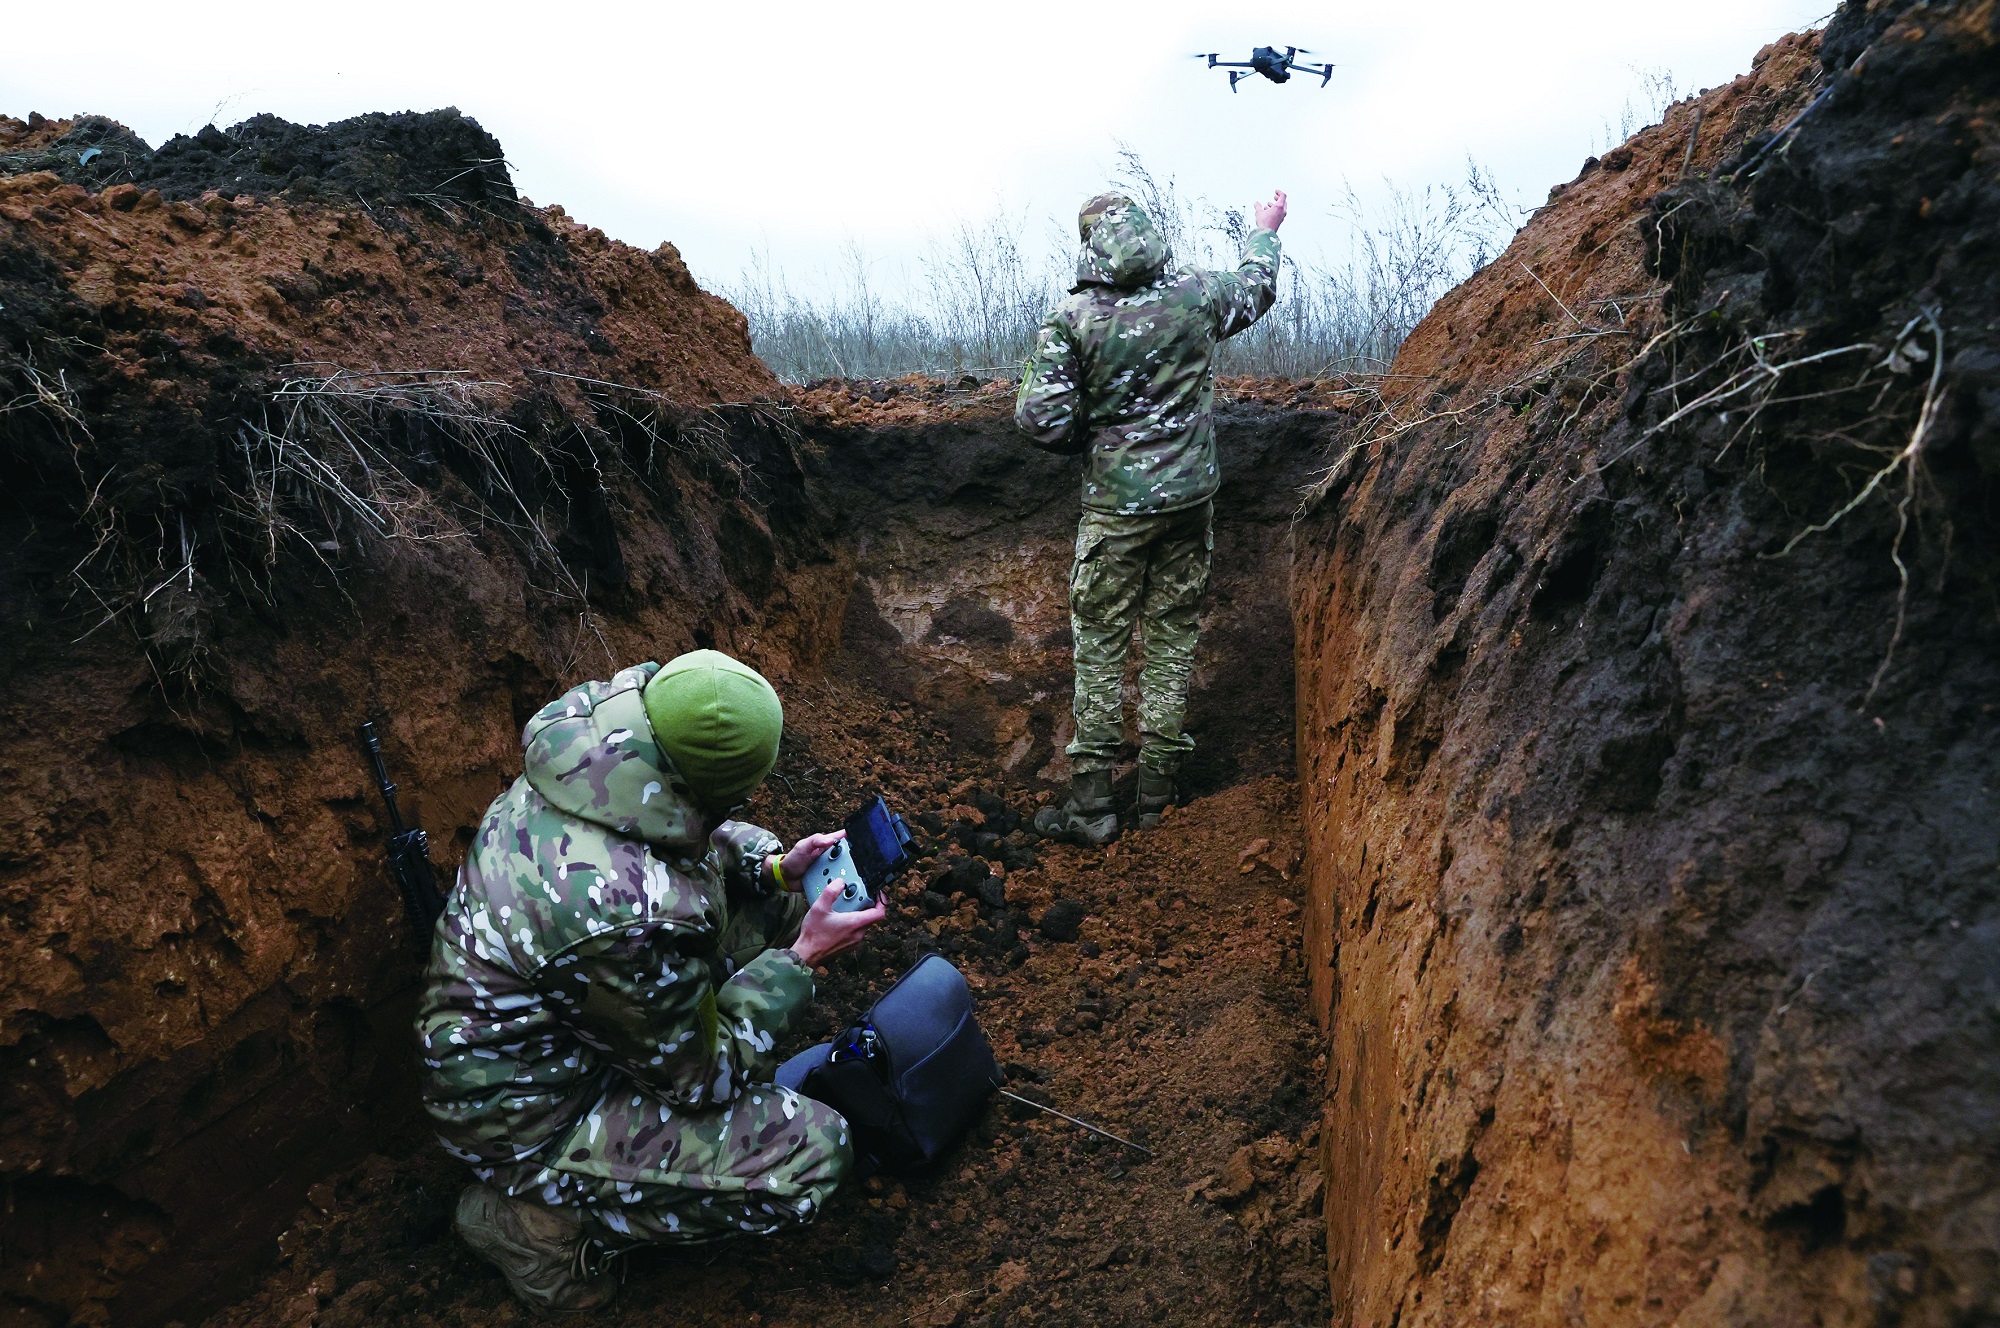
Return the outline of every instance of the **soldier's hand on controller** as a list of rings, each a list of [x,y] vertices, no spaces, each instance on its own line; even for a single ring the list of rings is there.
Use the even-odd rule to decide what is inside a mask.
[[[799,840],[779,861],[786,889],[795,893],[802,890],[806,872],[813,862],[832,845],[846,839],[845,829],[839,831],[809,835]]]
[[[1258,203],[1253,206],[1254,223],[1259,227],[1275,231],[1279,229],[1287,214],[1287,197],[1284,191],[1278,189],[1269,203]]]
[[[840,894],[838,890],[828,889],[823,891],[806,913],[797,938],[790,948],[803,964],[813,967],[858,945],[868,929],[883,919],[887,913],[884,903],[878,899],[869,909],[852,912],[834,912]]]

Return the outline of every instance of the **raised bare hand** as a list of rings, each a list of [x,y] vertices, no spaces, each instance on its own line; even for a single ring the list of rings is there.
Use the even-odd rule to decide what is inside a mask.
[[[1278,189],[1269,203],[1256,203],[1252,209],[1256,226],[1275,231],[1279,229],[1287,214],[1287,197],[1284,191]]]

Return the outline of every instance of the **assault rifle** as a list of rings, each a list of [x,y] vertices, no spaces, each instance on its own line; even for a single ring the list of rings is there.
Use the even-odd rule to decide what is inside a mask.
[[[437,887],[428,849],[428,835],[421,828],[405,826],[396,801],[397,785],[389,780],[380,744],[371,721],[359,725],[360,735],[372,762],[378,787],[387,809],[391,830],[388,848],[388,861],[413,925],[425,944],[444,908],[444,901]]]

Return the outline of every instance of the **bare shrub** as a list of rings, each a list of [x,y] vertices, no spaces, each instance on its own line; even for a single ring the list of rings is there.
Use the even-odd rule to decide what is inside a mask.
[[[236,436],[242,483],[229,507],[236,526],[260,552],[258,576],[269,576],[285,543],[296,542],[321,557],[368,538],[422,540],[468,539],[481,525],[500,525],[536,565],[562,570],[551,534],[523,495],[509,464],[510,451],[537,457],[537,449],[512,447],[523,434],[500,414],[509,393],[505,386],[445,370],[359,371],[333,368],[329,373],[288,377],[271,393],[265,419],[241,421]],[[455,504],[435,495],[414,477],[441,464],[431,448],[446,444],[471,463],[477,499]]]
[[[1031,242],[1025,217],[998,212],[981,223],[965,223],[922,247],[907,297],[884,296],[871,258],[851,245],[838,279],[820,296],[800,294],[767,254],[756,255],[738,283],[724,292],[747,316],[754,349],[783,381],[899,376],[1018,375],[1042,320],[1074,280],[1074,228],[1051,222],[1041,243]],[[1381,204],[1370,209],[1350,186],[1334,209],[1349,234],[1348,251],[1337,261],[1284,257],[1278,304],[1258,325],[1226,344],[1217,364],[1226,373],[1305,378],[1382,371],[1409,332],[1441,295],[1490,259],[1512,234],[1519,211],[1504,203],[1491,175],[1470,162],[1465,182],[1406,190],[1391,183]],[[1132,196],[1154,217],[1180,267],[1233,267],[1251,221],[1241,209],[1220,209],[1186,195],[1173,175],[1156,175],[1132,148],[1122,146],[1108,185]]]
[[[881,378],[915,372],[937,375],[1012,373],[1025,360],[1042,317],[1067,284],[1066,277],[1030,255],[1019,219],[998,213],[983,223],[962,225],[955,233],[934,239],[922,252],[912,295],[893,302],[876,289],[874,261],[851,245],[837,283],[828,294],[802,295],[766,255],[757,255],[737,285],[723,292],[747,317],[755,350],[784,381],[805,382],[823,378]]]

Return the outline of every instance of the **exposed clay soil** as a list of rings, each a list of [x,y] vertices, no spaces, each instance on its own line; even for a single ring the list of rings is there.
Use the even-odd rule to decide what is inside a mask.
[[[518,202],[451,214],[430,203],[333,205],[245,193],[175,202],[126,182],[93,193],[46,172],[0,176],[0,678],[0,901],[0,1246],[0,1314],[10,1323],[148,1323],[240,1279],[313,1182],[407,1116],[410,942],[382,890],[379,813],[352,744],[356,721],[383,718],[392,760],[449,864],[454,840],[518,762],[518,722],[573,676],[707,642],[736,649],[745,623],[759,622],[759,656],[779,673],[826,650],[845,583],[835,557],[786,506],[802,502],[793,436],[766,416],[711,407],[772,388],[730,307],[698,291],[670,248],[646,255]],[[330,428],[291,430],[279,389],[342,371],[361,390],[392,386],[442,414],[349,400],[335,421],[379,449],[367,474]],[[365,516],[339,500],[327,475],[376,495]]]
[[[1314,1322],[1323,1317],[1309,1028],[1292,929],[1291,684],[1284,523],[1339,414],[1318,404],[1247,400],[1224,419],[1225,491],[1210,636],[1245,648],[1214,651],[1195,687],[1201,805],[1129,858],[1040,851],[1013,823],[1060,782],[1068,702],[1062,591],[1077,477],[1012,434],[1006,389],[925,389],[927,409],[866,419],[845,409],[879,384],[778,399],[733,310],[696,290],[670,247],[646,256],[513,197],[474,124],[445,113],[308,129],[263,120],[151,153],[103,120],[1,124],[0,265],[6,477],[4,857],[0,1323],[30,1325],[189,1321],[300,1322],[307,1290],[327,1322],[472,1322],[506,1314],[499,1282],[462,1253],[440,1219],[457,1184],[420,1124],[407,1033],[416,961],[379,856],[383,822],[351,735],[361,717],[384,720],[394,769],[447,874],[484,806],[518,768],[518,723],[568,682],[707,643],[758,662],[793,701],[795,721],[766,816],[787,832],[836,822],[865,789],[886,789],[937,844],[890,930],[828,984],[823,1021],[844,1019],[929,944],[968,965],[1017,1087],[1152,1142],[1147,1163],[1049,1118],[999,1115],[944,1173],[866,1196],[795,1246],[640,1265],[627,1304],[635,1322],[692,1300],[811,1322],[831,1296],[849,1319],[1062,1316],[1075,1304],[1111,1320]],[[298,427],[299,399],[331,383],[352,395]],[[442,196],[430,178],[462,161],[475,194]]]
[[[1828,34],[1779,41],[1746,76],[1687,103],[1558,190],[1503,256],[1442,302],[1402,350],[1384,412],[1320,495],[1297,533],[1301,769],[1312,891],[1308,936],[1317,1012],[1331,1031],[1324,1148],[1335,1322],[1364,1324],[1963,1324],[2000,1322],[2000,1038],[1996,1038],[2000,752],[1999,451],[2000,393],[2000,17],[1989,3],[1844,7]],[[1849,65],[1843,86],[1775,152],[1758,148]],[[1916,437],[1918,459],[1833,520]]]

